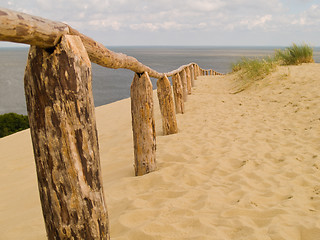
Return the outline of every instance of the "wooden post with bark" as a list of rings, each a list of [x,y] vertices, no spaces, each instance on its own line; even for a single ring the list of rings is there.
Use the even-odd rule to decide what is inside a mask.
[[[191,80],[191,86],[194,87],[195,85],[195,72],[194,65],[190,65]]]
[[[174,95],[175,105],[176,113],[184,113],[184,108],[183,93],[183,89],[181,81],[180,74],[178,73],[172,76],[172,82]]]
[[[188,93],[187,84],[187,77],[185,69],[182,69],[179,74],[180,76],[181,81],[182,85],[183,93],[183,101],[186,102],[187,100]]]
[[[164,77],[157,80],[157,94],[158,96],[160,109],[162,117],[162,124],[163,134],[166,135],[173,134],[178,132],[178,130],[175,112],[174,106],[174,102],[170,82],[166,75]]]
[[[196,81],[199,75],[199,71],[198,66],[197,64],[194,64],[194,78]]]
[[[48,239],[109,239],[109,224],[102,183],[99,150],[91,82],[91,64],[83,44],[78,36],[63,36],[61,42],[55,49],[45,50],[31,45],[25,75],[25,92],[37,173],[39,190],[42,208]]]
[[[131,85],[131,104],[132,122],[133,138],[134,148],[135,170],[135,175],[140,176],[156,170],[156,139],[155,126],[153,104],[153,91],[152,84],[149,77],[148,73],[145,72],[141,74],[136,73],[134,77],[133,81]]]
[[[187,80],[187,92],[189,96],[192,92],[192,88],[191,77],[191,73],[190,68],[189,66],[185,68]]]

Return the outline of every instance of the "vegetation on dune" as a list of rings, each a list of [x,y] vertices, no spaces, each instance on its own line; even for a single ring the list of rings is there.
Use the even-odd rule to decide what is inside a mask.
[[[314,62],[313,55],[313,49],[309,46],[306,44],[299,45],[293,44],[292,46],[287,48],[284,50],[276,50],[275,53],[275,59],[282,65],[295,65],[303,63],[310,63]]]
[[[309,63],[314,62],[313,57],[313,49],[306,44],[299,45],[293,44],[292,46],[287,48],[283,50],[275,50],[274,56],[270,57],[250,59],[251,58],[242,58],[239,62],[232,64],[232,73],[237,73],[237,82],[239,83],[237,87],[233,93],[237,93],[242,91],[249,87],[252,83],[265,77],[275,70],[278,65],[295,65],[305,63]]]
[[[15,113],[8,113],[6,114],[0,115],[0,138],[17,132],[25,129],[29,128],[29,124],[28,117],[24,115],[20,115]]]
[[[235,72],[241,71],[239,73],[241,78],[247,78],[253,80],[258,80],[263,78],[274,70],[276,66],[276,63],[273,58],[269,57],[260,59],[256,58],[254,59],[246,58],[242,58],[238,63],[234,64],[233,63],[232,71]]]

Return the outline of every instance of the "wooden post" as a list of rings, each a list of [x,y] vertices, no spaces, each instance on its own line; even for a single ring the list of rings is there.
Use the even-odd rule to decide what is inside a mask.
[[[110,239],[108,217],[103,192],[98,142],[91,82],[91,64],[83,44],[78,36],[63,36],[61,42],[51,52],[31,45],[24,79],[26,99],[38,179],[38,185],[48,239]]]
[[[153,90],[151,81],[147,72],[142,73],[144,74],[135,74],[131,87],[131,104],[132,122],[133,138],[134,148],[135,170],[135,175],[140,176],[156,170],[156,138],[154,117],[153,102]]]
[[[213,75],[213,71],[214,70],[210,69],[210,75]]]
[[[195,85],[195,70],[194,65],[192,65],[190,66],[191,80],[191,86],[194,87]]]
[[[162,122],[163,134],[166,135],[173,134],[178,132],[176,117],[175,113],[174,104],[170,82],[166,75],[162,78],[158,79],[157,84],[157,92],[162,118]]]
[[[194,64],[194,77],[195,75],[194,79],[196,80],[197,79],[199,75],[198,71],[198,67],[197,64]]]
[[[185,103],[187,100],[188,93],[187,84],[187,77],[186,72],[183,68],[180,73],[179,73],[182,85],[183,93],[183,99]]]
[[[191,75],[190,68],[188,67],[185,68],[187,80],[187,91],[189,95],[191,94],[192,90]]]
[[[172,82],[174,95],[175,103],[176,113],[184,113],[184,108],[183,93],[183,89],[181,81],[180,74],[176,73],[178,74],[173,75],[172,78]]]

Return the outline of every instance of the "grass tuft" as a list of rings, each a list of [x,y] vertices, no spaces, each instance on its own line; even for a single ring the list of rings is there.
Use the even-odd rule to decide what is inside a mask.
[[[232,65],[232,72],[238,72],[239,84],[234,93],[237,93],[242,91],[248,87],[254,82],[258,80],[262,79],[268,75],[273,71],[274,71],[277,65],[275,60],[270,57],[266,57],[268,58],[263,58],[261,59],[257,58],[253,59],[247,58],[242,58],[239,62]]]
[[[292,46],[287,48],[284,50],[276,50],[274,56],[275,57],[257,58],[253,59],[247,58],[242,58],[239,62],[232,64],[232,72],[237,74],[238,85],[233,93],[237,93],[244,90],[256,81],[264,78],[268,75],[275,70],[277,65],[295,65],[303,63],[310,63],[314,62],[313,57],[313,49],[306,44],[299,45],[293,44]]]
[[[313,55],[313,48],[312,48],[306,44],[298,45],[294,44],[290,47],[289,47],[284,50],[276,50],[275,53],[275,59],[282,65],[296,65],[304,63],[310,63],[314,62]]]

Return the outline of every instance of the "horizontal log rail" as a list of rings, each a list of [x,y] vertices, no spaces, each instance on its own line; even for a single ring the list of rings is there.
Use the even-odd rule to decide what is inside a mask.
[[[124,54],[114,52],[108,49],[100,43],[87,36],[82,34],[65,23],[54,21],[39,17],[11,10],[4,8],[0,8],[0,41],[7,41],[27,44],[40,47],[41,48],[54,48],[60,41],[62,36],[66,34],[75,35],[80,37],[91,61],[104,67],[116,69],[121,68],[128,69],[138,73],[148,72],[149,76],[159,79],[163,77],[165,73],[160,73],[141,63],[135,58]],[[190,63],[190,64],[182,66],[178,69],[165,74],[169,77],[179,72],[184,68],[195,63]]]
[[[170,72],[160,73],[143,64],[133,57],[111,51],[100,43],[82,34],[66,24],[6,9],[0,7],[0,41],[7,41],[31,45],[24,79],[26,100],[38,179],[38,186],[48,239],[110,239],[108,216],[105,204],[100,169],[100,159],[93,101],[91,79],[91,61],[104,67],[116,69],[121,68],[132,70],[135,74],[131,87],[131,106],[135,169],[135,175],[142,175],[156,170],[156,137],[154,115],[153,88],[149,77],[157,78],[157,92],[162,119],[163,135],[178,133],[176,114],[185,112],[184,104],[199,75],[222,75],[211,69],[201,69],[197,63],[190,63]],[[168,78],[172,77],[172,88]]]

